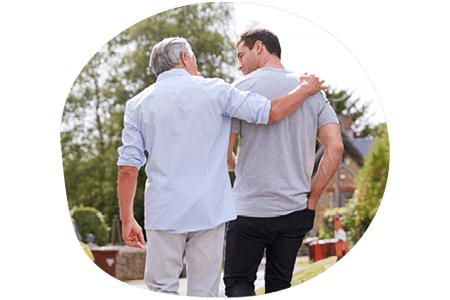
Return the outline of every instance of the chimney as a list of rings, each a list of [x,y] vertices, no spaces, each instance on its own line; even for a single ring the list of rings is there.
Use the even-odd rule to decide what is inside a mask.
[[[354,134],[352,128],[351,130],[352,120],[352,114],[348,113],[349,114],[338,114],[337,116],[340,123],[341,129],[348,139],[352,139],[354,138]]]

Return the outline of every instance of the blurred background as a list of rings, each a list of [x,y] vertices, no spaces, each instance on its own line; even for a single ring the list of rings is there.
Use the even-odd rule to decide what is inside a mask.
[[[315,228],[309,235],[327,240],[334,236],[334,217],[340,217],[352,247],[363,234],[374,218],[384,192],[389,166],[389,141],[383,113],[375,91],[367,74],[351,52],[335,38],[322,28],[296,15],[270,7],[253,4],[217,2],[194,4],[166,11],[143,20],[121,32],[101,48],[86,64],[76,79],[68,95],[64,108],[61,125],[61,146],[66,194],[71,216],[77,224],[81,242],[97,246],[123,245],[120,235],[119,209],[117,194],[117,148],[121,146],[121,134],[123,127],[123,117],[126,101],[156,81],[156,77],[151,71],[149,65],[149,55],[153,45],[167,37],[179,35],[188,39],[196,56],[199,71],[203,77],[219,77],[230,83],[243,75],[236,71],[237,63],[234,45],[241,33],[252,28],[265,28],[274,32],[279,38],[282,49],[281,60],[285,68],[300,74],[304,72],[313,73],[326,80],[330,88],[326,93],[340,119],[345,146],[345,152],[338,172],[321,199]],[[144,223],[144,188],[146,177],[143,167],[140,171],[134,206],[135,217],[142,227]],[[321,145],[317,144],[316,166],[321,156]],[[234,174],[230,172],[230,182],[234,183]]]

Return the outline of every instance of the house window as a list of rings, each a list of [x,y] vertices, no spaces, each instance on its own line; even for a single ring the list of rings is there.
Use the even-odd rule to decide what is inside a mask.
[[[342,201],[341,199],[342,206],[346,205],[353,196],[354,193],[352,192],[341,192],[341,197]]]

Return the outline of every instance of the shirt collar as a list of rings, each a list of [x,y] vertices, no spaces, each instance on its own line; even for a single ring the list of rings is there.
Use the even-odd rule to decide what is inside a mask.
[[[174,69],[166,71],[160,74],[157,79],[157,82],[161,81],[168,78],[179,76],[191,76],[185,69],[181,69],[177,68],[178,69]]]

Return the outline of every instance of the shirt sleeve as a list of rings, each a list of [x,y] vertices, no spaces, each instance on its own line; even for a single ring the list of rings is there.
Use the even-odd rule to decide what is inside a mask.
[[[329,101],[327,100],[324,92],[321,92],[320,94],[322,98],[320,101],[321,107],[319,111],[318,120],[317,126],[318,124],[317,130],[319,130],[323,125],[331,123],[335,123],[339,124],[336,114],[331,105]]]
[[[139,170],[146,163],[146,159],[144,151],[144,140],[139,128],[136,123],[133,119],[128,103],[125,113],[124,120],[124,128],[122,132],[122,141],[123,145],[120,147],[118,149],[119,156],[117,164],[119,166],[134,166]]]
[[[262,124],[267,124],[269,120],[269,116],[271,107],[271,101],[264,97],[255,93],[247,92],[243,92],[230,85],[230,89],[228,94],[227,101],[225,107],[225,115],[246,121],[249,123]]]

